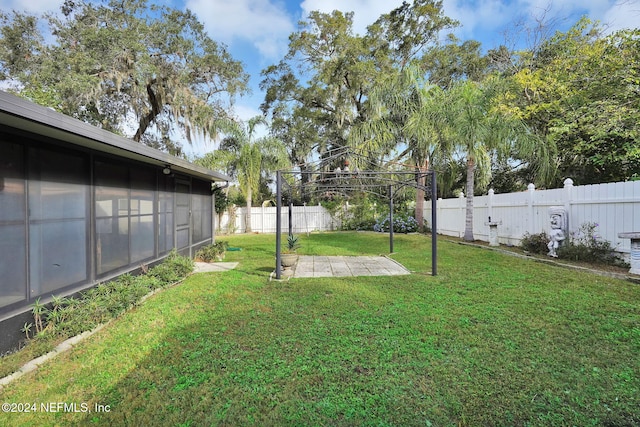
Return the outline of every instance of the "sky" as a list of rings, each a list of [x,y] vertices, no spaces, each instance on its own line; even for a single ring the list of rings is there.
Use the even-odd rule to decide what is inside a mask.
[[[336,9],[346,12],[354,11],[354,31],[361,33],[382,14],[386,13],[403,4],[401,0],[156,0],[155,4],[163,4],[180,9],[189,9],[196,14],[212,38],[227,45],[233,57],[243,62],[245,69],[251,76],[250,83],[252,94],[236,100],[235,111],[238,117],[247,119],[260,113],[259,107],[264,95],[258,87],[261,78],[260,71],[268,66],[279,62],[286,52],[289,35],[297,29],[297,23],[314,10],[328,13]],[[484,49],[490,49],[505,43],[505,36],[514,32],[518,22],[532,25],[541,17],[563,32],[584,15],[605,25],[609,31],[625,28],[634,28],[640,25],[640,0],[443,0],[444,14],[459,21],[462,26],[453,32],[461,40],[475,39],[481,42]],[[0,11],[16,10],[34,13],[57,11],[64,0],[0,0]],[[526,46],[527,41],[521,38],[520,42]]]

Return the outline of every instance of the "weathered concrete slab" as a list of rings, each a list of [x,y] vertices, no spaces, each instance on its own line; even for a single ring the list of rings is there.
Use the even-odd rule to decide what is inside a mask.
[[[382,256],[364,256],[360,257],[338,256],[333,257],[327,256],[300,256],[294,275],[295,278],[323,277],[368,276],[379,276],[402,275],[410,274],[410,272],[399,263],[389,258]]]
[[[231,270],[237,267],[238,263],[236,262],[217,262],[213,263],[195,262],[194,273],[215,272],[222,272]]]

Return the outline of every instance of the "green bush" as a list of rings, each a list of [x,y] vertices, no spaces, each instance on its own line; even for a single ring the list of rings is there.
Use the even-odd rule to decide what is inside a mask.
[[[220,240],[212,244],[203,247],[198,250],[195,256],[196,259],[205,262],[211,262],[224,259],[225,254],[228,247],[228,242]]]
[[[362,218],[354,217],[342,222],[341,230],[346,231],[353,231],[372,230],[376,222],[374,218]]]
[[[418,231],[418,223],[414,217],[406,214],[399,214],[393,216],[393,222],[394,232],[401,233],[407,233],[414,232]],[[373,230],[379,232],[389,232],[391,219],[389,215],[378,220],[373,226]]]
[[[524,235],[521,241],[520,245],[523,250],[533,253],[540,254],[544,254],[548,253],[548,244],[550,239],[546,232],[542,232],[537,234],[529,234],[527,231]]]
[[[571,233],[569,237],[565,240],[557,250],[558,258],[575,261],[592,262],[611,265],[618,265],[622,266],[625,264],[616,256],[614,249],[608,241],[601,239],[597,232],[598,224],[592,222],[588,222],[581,225],[577,232]],[[525,233],[521,241],[520,245],[523,250],[533,253],[540,254],[544,254],[548,253],[548,244],[550,239],[546,232],[535,234]]]
[[[359,196],[350,200],[348,212],[344,210],[344,205],[341,205],[338,211],[342,220],[341,229],[344,231],[351,230],[355,231],[364,230],[372,230],[376,222],[376,217],[385,211],[387,205],[382,202],[378,202],[374,197]]]
[[[48,306],[36,301],[32,310],[34,317],[35,327],[31,324],[25,324],[22,330],[29,336],[34,335],[37,339],[46,340],[51,336],[67,338],[91,329],[121,314],[139,303],[142,298],[153,290],[173,284],[181,280],[194,270],[193,259],[179,256],[175,250],[163,262],[149,270],[144,274],[136,276],[125,274],[112,281],[102,283],[95,287],[82,292],[78,298],[63,298],[53,297],[52,303]]]
[[[577,232],[571,234],[569,238],[558,248],[558,256],[561,258],[578,261],[592,262],[611,265],[622,265],[622,261],[615,255],[614,248],[609,241],[601,239],[597,232],[598,223],[588,222],[581,225]]]
[[[164,260],[165,261],[149,270],[148,275],[154,277],[160,281],[160,286],[167,286],[180,280],[193,271],[194,263],[190,258],[179,256],[175,250]]]

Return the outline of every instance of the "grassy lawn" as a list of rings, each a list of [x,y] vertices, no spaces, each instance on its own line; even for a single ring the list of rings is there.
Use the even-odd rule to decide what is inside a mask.
[[[265,235],[228,237],[231,246],[242,246],[243,252],[227,252],[227,261],[241,261],[236,271],[193,275],[181,284],[158,293],[87,340],[0,391],[0,402],[37,404],[37,413],[0,413],[0,426],[58,425],[205,426],[213,425],[386,426],[513,426],[588,425],[631,426],[640,424],[640,285],[532,262],[486,250],[440,241],[438,277],[430,277],[430,239],[419,235],[396,235],[394,258],[414,272],[411,276],[385,277],[293,279],[288,282],[267,282],[273,268],[275,236]],[[333,255],[381,254],[389,249],[386,235],[367,233],[327,233],[301,237],[302,253]],[[76,403],[77,412],[42,413],[41,404],[52,402]],[[94,412],[97,403],[110,412]]]

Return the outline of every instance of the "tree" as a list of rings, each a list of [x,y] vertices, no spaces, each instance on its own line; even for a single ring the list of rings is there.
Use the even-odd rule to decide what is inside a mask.
[[[268,136],[255,138],[257,126],[267,124],[263,116],[256,116],[248,121],[245,125],[232,121],[219,124],[225,135],[221,142],[218,150],[207,154],[202,158],[197,160],[199,164],[212,169],[222,170],[238,181],[242,192],[246,200],[246,232],[251,232],[251,211],[253,196],[259,192],[261,180],[266,174],[289,165],[287,153],[282,142],[276,138]]]
[[[380,81],[372,91],[369,98],[372,112],[370,120],[361,124],[355,133],[358,139],[363,140],[362,129],[366,129],[371,141],[377,149],[382,148],[378,145],[386,139],[387,149],[401,147],[401,156],[407,155],[418,172],[427,171],[430,161],[435,160],[440,167],[454,165],[455,161],[451,156],[451,149],[448,145],[445,114],[446,106],[441,89],[446,89],[462,79],[481,81],[488,72],[488,59],[481,54],[479,42],[473,40],[462,43],[453,35],[449,35],[446,44],[437,44],[426,49],[423,56],[414,59],[403,69],[391,71],[386,79]],[[423,210],[424,192],[419,189],[416,195],[416,218],[419,224],[423,224]],[[437,151],[437,158],[433,159]]]
[[[352,22],[353,14],[336,11],[326,14],[315,11],[311,13],[306,21],[300,23],[300,30],[290,36],[289,51],[283,60],[263,71],[262,89],[266,91],[265,101],[262,106],[264,114],[272,113],[282,118],[304,117],[313,123],[313,127],[317,132],[317,139],[314,148],[322,155],[327,149],[345,146],[352,127],[369,120],[370,114],[367,101],[370,91],[380,83],[388,74],[406,66],[414,59],[422,55],[427,46],[436,43],[440,31],[453,27],[457,23],[442,14],[442,2],[431,0],[415,0],[411,2],[404,2],[401,6],[382,16],[368,28],[364,35],[354,34]],[[297,141],[303,144],[298,152],[303,152],[308,146],[308,138],[293,138],[290,133],[290,141]],[[307,131],[300,128],[291,128],[292,131]],[[332,168],[337,165],[327,165]]]
[[[220,230],[221,225],[222,221],[222,217],[227,208],[229,204],[229,200],[223,188],[216,185],[213,187],[212,194],[214,198],[214,204],[215,211],[218,217],[218,230]]]
[[[234,60],[223,45],[218,44],[207,35],[202,25],[190,11],[181,11],[161,6],[149,5],[147,0],[106,0],[99,2],[84,0],[66,0],[62,7],[62,15],[47,15],[43,17],[50,29],[51,38],[39,31],[40,18],[15,12],[0,16],[2,24],[0,43],[0,78],[20,83],[16,90],[19,94],[63,113],[115,132],[131,135],[134,140],[174,150],[179,148],[170,144],[170,137],[175,130],[181,130],[189,141],[194,132],[216,131],[212,125],[217,119],[228,115],[229,99],[245,91],[248,78],[239,62]],[[136,123],[134,131],[130,130],[133,117]]]
[[[272,113],[271,131],[271,135],[283,141],[289,156],[290,163],[301,171],[301,180],[302,188],[305,188],[305,184],[310,180],[310,176],[309,172],[313,172],[312,167],[308,162],[311,153],[317,150],[320,144],[318,136],[320,130],[314,117],[314,112],[302,107],[294,107],[292,111],[280,111],[280,109],[274,109]],[[310,202],[309,195],[305,194],[301,194],[302,202]],[[279,107],[284,108],[283,104]]]
[[[500,92],[499,88],[501,81],[493,77],[479,83],[468,80],[453,85],[444,100],[449,107],[447,120],[451,139],[459,155],[466,160],[466,211],[464,240],[473,241],[473,205],[476,180],[485,184],[490,179],[492,156],[507,157],[515,152],[525,158],[531,158],[536,155],[541,157],[539,140],[527,127],[521,119],[498,108],[496,101]],[[547,169],[541,169],[539,173],[545,173]]]
[[[557,171],[552,179],[541,184],[559,185],[564,178],[569,177],[582,184],[627,180],[640,174],[640,101],[638,95],[640,84],[638,63],[640,63],[640,30],[623,30],[604,37],[599,26],[583,18],[565,33],[558,32],[540,44],[539,50],[529,54],[528,65],[510,77],[512,88],[502,101],[505,109],[520,117],[552,148],[557,147],[556,165]]]
[[[486,56],[481,53],[481,43],[474,40],[468,40],[461,43],[455,36],[450,34],[444,44],[435,46],[427,51],[421,61],[422,69],[427,73],[430,82],[446,89],[456,82],[461,80],[468,79],[474,81],[480,81],[488,74],[491,65],[489,56]]]
[[[365,94],[372,83],[368,77],[376,74],[362,38],[352,33],[352,13],[344,14],[338,11],[328,14],[313,11],[306,22],[301,23],[301,31],[291,34],[288,54],[279,64],[270,67],[263,71],[264,79],[260,86],[267,93],[261,110],[266,113],[270,111],[281,117],[292,119],[297,115],[312,119],[318,132],[316,149],[321,153],[333,147],[344,146],[349,126],[363,114]],[[309,78],[306,84],[300,81],[301,75]],[[301,143],[305,138],[295,138]]]
[[[430,84],[423,76],[419,68],[415,66],[409,66],[391,75],[370,92],[369,103],[372,111],[370,120],[361,123],[352,130],[350,140],[357,150],[365,152],[381,152],[388,154],[399,147],[400,153],[393,161],[410,162],[418,176],[416,196],[415,217],[422,232],[424,223],[424,206],[425,194],[423,188],[425,184],[425,173],[429,168],[430,160],[443,141],[441,137],[442,128],[440,124],[442,115],[438,116],[438,111],[442,104],[437,100],[441,90],[436,86]]]

